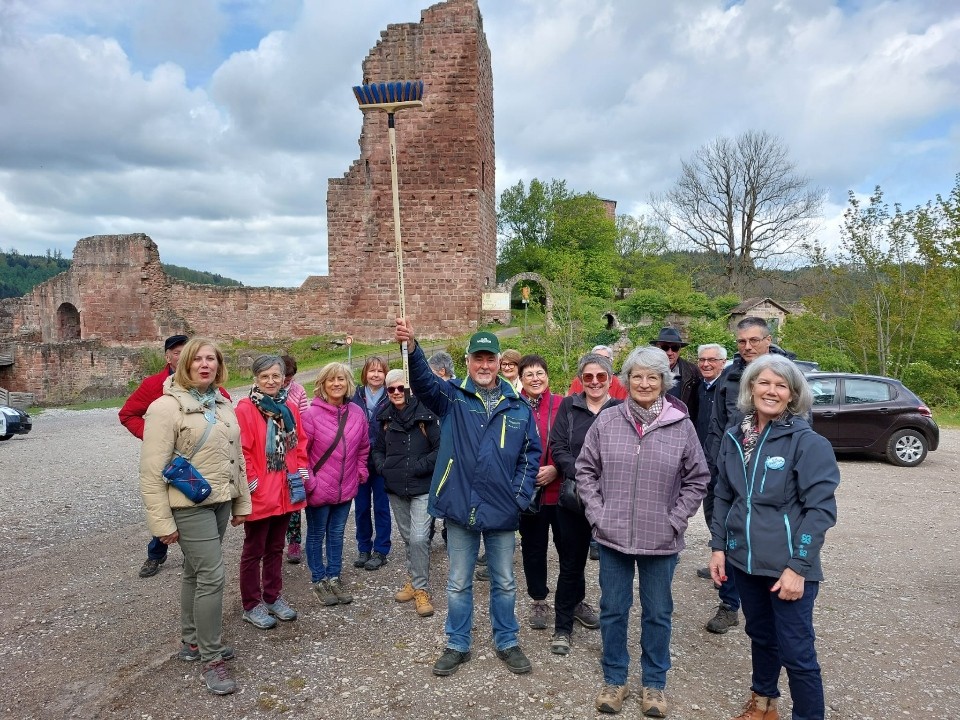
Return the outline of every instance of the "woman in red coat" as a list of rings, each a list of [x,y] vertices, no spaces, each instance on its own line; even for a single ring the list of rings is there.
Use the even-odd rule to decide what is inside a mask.
[[[291,515],[306,506],[303,485],[307,478],[306,442],[301,426],[299,409],[288,399],[284,382],[285,366],[280,356],[262,355],[255,360],[252,367],[255,383],[248,397],[241,400],[236,409],[253,510],[247,519],[240,565],[240,587],[244,620],[261,629],[273,628],[278,620],[293,621],[298,615],[282,596],[282,563],[285,538]],[[300,498],[296,503],[291,500],[291,488],[299,486]]]

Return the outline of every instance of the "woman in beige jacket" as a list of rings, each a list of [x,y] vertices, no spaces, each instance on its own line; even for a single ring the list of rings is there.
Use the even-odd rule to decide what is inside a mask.
[[[237,419],[232,406],[216,389],[226,381],[227,371],[221,350],[209,339],[195,338],[184,346],[175,373],[164,384],[164,394],[151,404],[146,414],[140,466],[140,484],[150,532],[168,545],[179,542],[184,558],[181,591],[181,620],[182,648],[178,656],[184,660],[202,660],[202,676],[210,692],[228,694],[237,689],[223,661],[233,658],[233,650],[221,643],[222,605],[225,576],[221,545],[228,521],[235,526],[243,523],[251,510]],[[211,495],[196,505],[164,480],[163,470],[177,452],[188,459],[211,486]]]

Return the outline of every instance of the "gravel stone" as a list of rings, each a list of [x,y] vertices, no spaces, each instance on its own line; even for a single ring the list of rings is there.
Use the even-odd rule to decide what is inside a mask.
[[[571,720],[597,716],[592,704],[602,683],[600,632],[575,628],[570,656],[550,653],[550,634],[531,630],[521,621],[520,644],[533,663],[533,673],[516,677],[498,660],[491,645],[486,583],[476,583],[474,658],[448,679],[432,676],[431,666],[444,647],[446,556],[438,532],[431,555],[431,592],[438,612],[421,619],[410,604],[397,604],[392,596],[405,580],[401,541],[395,536],[392,562],[374,574],[345,565],[342,579],[356,598],[350,606],[321,607],[312,596],[307,566],[284,564],[285,596],[301,616],[266,635],[242,622],[237,576],[243,530],[228,528],[224,549],[228,575],[224,614],[224,640],[237,651],[230,668],[239,685],[236,694],[219,697],[205,691],[197,668],[177,660],[181,553],[175,546],[156,577],[138,578],[148,539],[136,480],[140,443],[117,422],[116,410],[46,410],[35,416],[32,433],[0,444],[0,577],[4,591],[0,600],[0,718],[320,718],[327,720],[438,718]],[[918,469],[898,468],[869,457],[842,460],[839,499],[840,522],[829,534],[824,553],[825,581],[817,603],[818,652],[823,668],[829,719],[876,720],[899,717],[960,718],[960,534],[960,430],[943,430],[941,446]],[[703,630],[718,601],[709,583],[694,574],[708,559],[707,532],[700,514],[693,518],[674,584],[673,666],[667,688],[671,719],[724,720],[736,714],[749,694],[749,645],[741,625],[720,637]],[[631,686],[640,689],[637,603],[631,618]],[[587,601],[598,605],[597,562],[587,562]],[[528,602],[517,552],[518,610],[522,616]],[[624,717],[640,717],[638,692],[626,701]],[[355,554],[353,519],[348,524],[344,558]],[[783,675],[781,717],[789,717],[789,692]],[[550,579],[556,578],[556,555],[551,546]]]

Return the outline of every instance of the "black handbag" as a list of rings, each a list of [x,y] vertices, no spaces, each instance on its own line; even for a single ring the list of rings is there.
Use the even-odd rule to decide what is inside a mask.
[[[576,480],[575,478],[564,476],[561,484],[558,502],[559,506],[571,512],[584,513],[584,508],[581,500],[578,494]],[[572,435],[573,431],[572,424],[572,413],[571,406],[568,405],[567,409],[568,443],[568,447],[572,447]]]

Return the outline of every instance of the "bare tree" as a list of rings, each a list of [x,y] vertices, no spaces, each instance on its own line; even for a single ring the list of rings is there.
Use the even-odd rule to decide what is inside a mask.
[[[764,132],[748,131],[733,139],[721,137],[701,147],[691,159],[682,162],[682,174],[673,187],[664,193],[653,196],[651,201],[656,216],[673,230],[682,247],[715,253],[724,259],[727,290],[736,291],[758,268],[771,266],[779,259],[790,255],[811,237],[817,228],[823,193],[822,189],[809,187],[809,180],[797,173],[781,139]]]

